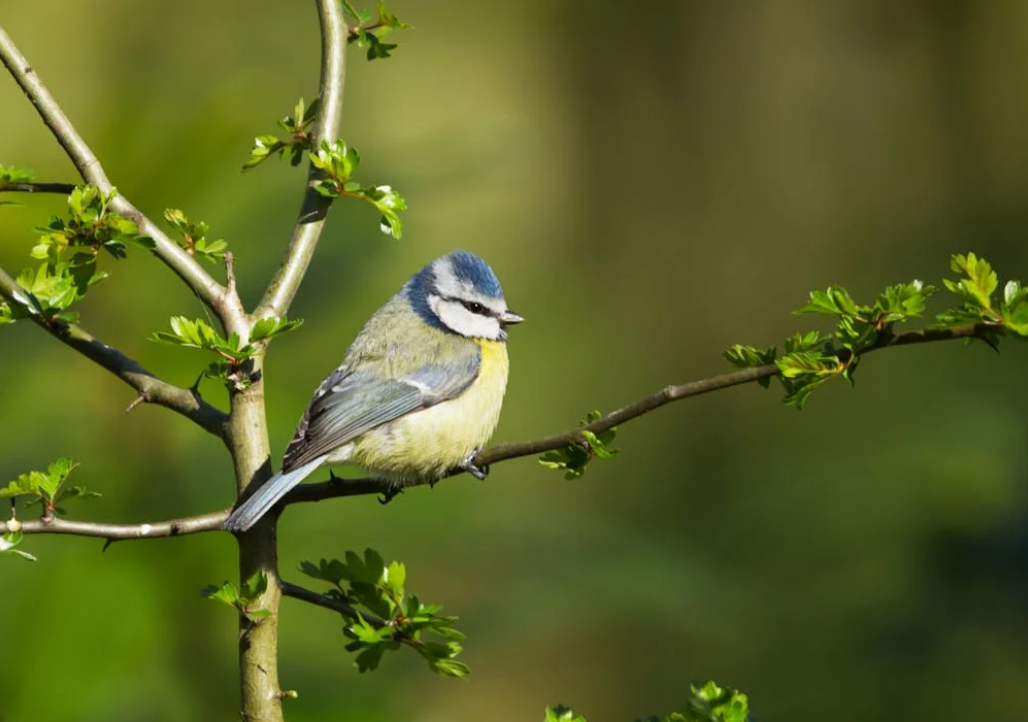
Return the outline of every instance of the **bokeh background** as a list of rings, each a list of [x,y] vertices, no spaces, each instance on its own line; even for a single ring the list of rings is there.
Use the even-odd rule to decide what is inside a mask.
[[[839,282],[864,299],[889,283],[946,276],[949,254],[975,249],[1008,276],[1028,276],[1028,4],[1016,0],[675,2],[395,0],[394,11],[412,24],[393,60],[369,64],[352,52],[344,136],[363,153],[362,180],[393,183],[410,201],[401,243],[379,234],[374,211],[355,202],[338,203],[293,312],[307,324],[274,344],[265,375],[274,454],[279,456],[312,389],[337,362],[363,320],[419,266],[455,246],[480,252],[497,268],[513,308],[529,320],[511,334],[512,376],[498,439],[515,440],[570,428],[589,409],[609,410],[669,384],[723,372],[720,350],[731,343],[770,344],[819,320],[791,316],[809,289]],[[357,675],[333,614],[286,599],[282,607],[281,680],[301,697],[286,704],[290,720],[454,722],[539,720],[546,703],[568,702],[594,722],[616,722],[669,711],[684,701],[690,681],[711,677],[747,691],[761,721],[1028,719],[1028,537],[1025,349],[1010,342],[999,356],[983,346],[938,345],[889,350],[866,359],[855,392],[840,384],[820,390],[802,414],[781,406],[779,389],[736,388],[667,407],[621,429],[622,457],[571,483],[529,459],[499,464],[485,484],[461,479],[406,494],[385,508],[368,498],[293,508],[280,526],[282,569],[296,582],[298,562],[371,546],[409,564],[409,588],[461,616],[473,677],[464,684],[437,678],[412,654],[394,655],[376,675]],[[241,175],[251,139],[316,90],[318,29],[312,2],[48,0],[0,5],[0,18],[131,200],[154,216],[178,206],[231,242],[243,295],[252,304],[277,263],[295,218],[303,174],[276,160]],[[211,534],[112,546],[77,538],[32,537],[24,545],[40,562],[0,561],[0,721],[236,720],[235,616],[198,596],[200,587],[235,577],[232,538]],[[217,441],[173,414],[149,406],[124,415],[132,391],[26,323],[0,332],[0,482],[66,454],[82,463],[72,480],[105,493],[102,501],[74,505],[74,516],[127,523],[226,508],[232,501],[231,464]],[[84,326],[171,381],[188,386],[207,359],[144,340],[173,314],[201,315],[201,305],[156,260],[136,252],[81,305]],[[72,169],[10,79],[0,79],[0,162],[33,168],[42,180],[73,180]],[[64,208],[52,195],[0,208],[0,265],[14,272],[27,264],[33,227]],[[207,397],[224,407],[224,391],[208,382]]]

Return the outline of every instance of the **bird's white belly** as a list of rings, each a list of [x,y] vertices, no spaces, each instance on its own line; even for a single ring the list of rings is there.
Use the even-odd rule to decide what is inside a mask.
[[[482,352],[480,371],[475,381],[458,397],[410,414],[365,433],[355,441],[352,452],[348,458],[375,473],[399,480],[438,478],[462,463],[487,442],[497,425],[507,381],[508,365],[505,343],[485,341],[481,342]]]

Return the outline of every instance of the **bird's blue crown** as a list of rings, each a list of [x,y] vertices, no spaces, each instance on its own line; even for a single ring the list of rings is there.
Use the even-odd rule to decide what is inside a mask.
[[[503,292],[496,276],[491,268],[482,258],[468,251],[454,251],[444,257],[451,262],[454,274],[459,281],[469,283],[475,290],[484,295],[493,298],[503,298]]]

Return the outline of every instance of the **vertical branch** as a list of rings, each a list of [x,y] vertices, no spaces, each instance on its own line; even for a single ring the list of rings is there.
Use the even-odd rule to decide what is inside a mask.
[[[248,722],[281,722],[283,716],[277,665],[278,612],[283,588],[277,570],[276,515],[268,515],[250,530],[238,536],[241,583],[260,573],[267,574],[268,585],[258,604],[272,614],[254,625],[240,618],[241,632],[239,653],[242,718]],[[332,199],[319,195],[311,185],[320,175],[312,165],[299,217],[283,263],[272,280],[254,316],[285,315],[307,270]],[[232,393],[229,437],[240,495],[251,485],[264,483],[272,474],[262,379],[245,389]],[[339,0],[316,0],[321,31],[322,55],[320,90],[320,111],[313,135],[315,146],[323,139],[333,140],[338,134],[341,120],[348,27]],[[260,373],[263,357],[252,358],[253,372]]]
[[[244,720],[280,722],[283,718],[277,669],[277,642],[278,610],[281,597],[281,589],[277,571],[276,516],[272,516],[238,537],[241,585],[256,574],[264,573],[268,580],[267,590],[259,601],[259,608],[273,613],[255,625],[240,617],[239,661],[242,716]],[[258,380],[242,391],[234,392],[231,399],[230,442],[237,482],[240,492],[252,484],[261,484],[271,476],[270,446],[268,437],[262,380]],[[259,372],[262,358],[255,358],[253,372]]]
[[[266,316],[285,316],[311,261],[333,199],[321,195],[313,188],[313,182],[324,175],[311,165],[308,172],[308,182],[296,226],[282,264],[273,277],[254,315],[257,319]],[[316,150],[323,140],[332,141],[338,137],[341,125],[345,79],[345,58],[348,30],[341,4],[327,0],[317,0],[321,31],[322,57],[320,85],[319,89],[320,109],[312,134],[312,147]]]

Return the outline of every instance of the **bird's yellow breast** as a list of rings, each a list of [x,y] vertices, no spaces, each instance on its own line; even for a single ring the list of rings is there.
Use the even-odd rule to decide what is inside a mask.
[[[460,464],[487,442],[497,425],[507,382],[509,365],[505,342],[477,339],[481,355],[478,375],[469,387],[455,398],[407,415],[364,434],[356,441],[351,459],[373,472],[399,479],[436,479]]]

